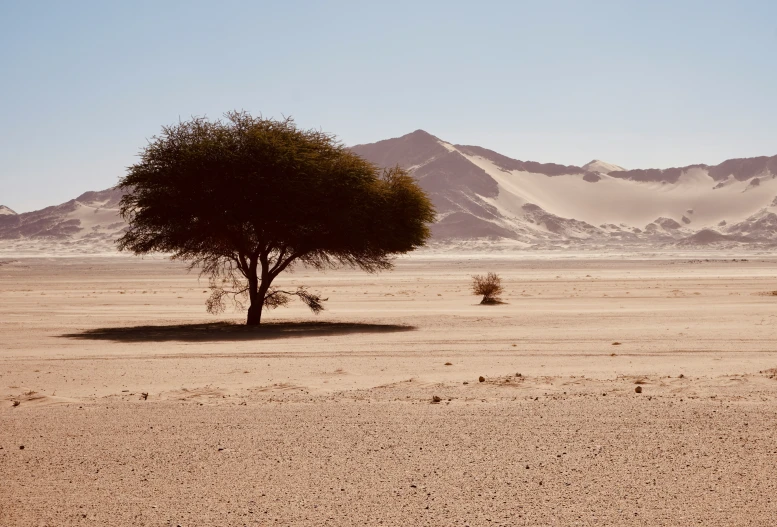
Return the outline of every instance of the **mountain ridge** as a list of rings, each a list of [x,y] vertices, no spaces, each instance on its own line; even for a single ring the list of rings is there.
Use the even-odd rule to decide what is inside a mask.
[[[720,231],[726,242],[771,244],[775,233],[769,222],[777,218],[775,204],[777,193],[777,156],[727,160],[717,165],[698,164],[668,169],[629,169],[596,160],[583,166],[517,160],[483,147],[448,143],[422,130],[417,130],[411,134],[366,145],[354,145],[351,149],[379,166],[386,167],[398,164],[409,170],[431,197],[438,211],[438,222],[431,228],[436,239],[457,238],[502,237],[529,246],[541,246],[562,243],[591,243],[599,245],[669,245],[682,240],[693,243],[692,235],[704,229]],[[698,239],[706,243],[708,236]],[[729,237],[728,230],[737,231]]]
[[[698,164],[666,169],[628,169],[596,159],[582,166],[516,160],[482,146],[451,144],[421,129],[402,136],[349,148],[383,169],[397,165],[407,169],[432,199],[439,217],[432,227],[433,241],[445,244],[489,239],[516,248],[535,248],[577,245],[609,247],[724,246],[748,245],[773,246],[777,232],[777,156],[733,159],[714,165]],[[0,207],[0,252],[4,247],[24,248],[25,244],[43,241],[68,250],[114,249],[114,241],[127,227],[117,211],[121,193],[116,188],[84,193],[65,203],[18,215],[6,207]]]
[[[608,174],[615,171],[626,171],[626,169],[620,166],[597,159],[595,159],[582,166],[583,169],[591,172],[595,172],[599,173]]]

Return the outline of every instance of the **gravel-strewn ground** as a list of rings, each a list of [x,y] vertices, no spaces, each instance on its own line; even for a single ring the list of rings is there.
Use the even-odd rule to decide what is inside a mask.
[[[427,392],[446,392],[454,400],[433,405],[420,393],[399,386],[368,400],[369,394],[239,403],[137,402],[57,406],[4,413],[0,473],[3,483],[0,518],[1,525],[463,525],[773,525],[777,514],[777,415],[774,394],[735,400],[690,399],[668,396],[586,393],[507,400],[490,388],[467,390],[487,398],[464,400],[464,388],[427,387]]]
[[[271,313],[267,320],[285,322],[254,332],[225,325],[203,325],[203,286],[171,264],[120,259],[29,259],[0,267],[0,526],[116,525],[120,526],[345,525],[558,525],[773,526],[777,517],[777,332],[777,299],[766,294],[777,282],[777,261],[404,261],[395,272],[377,277],[353,272],[318,275],[302,271],[287,278],[330,296],[329,310],[316,320],[299,307]],[[494,269],[502,274],[508,289],[505,305],[483,307],[466,292],[469,274]]]

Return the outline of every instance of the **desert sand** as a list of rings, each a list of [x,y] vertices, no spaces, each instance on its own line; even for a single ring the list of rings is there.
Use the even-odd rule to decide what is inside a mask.
[[[205,314],[206,282],[161,258],[5,258],[0,273],[0,525],[440,525],[774,525],[777,518],[777,331],[777,260],[762,258],[496,258],[416,256],[400,260],[395,271],[374,275],[353,271],[318,273],[301,269],[280,279],[283,284],[304,284],[328,297],[327,311],[316,317],[299,304],[265,314],[267,325],[257,330],[241,327],[243,313]],[[468,289],[470,274],[496,270],[505,279],[504,305],[482,307]]]

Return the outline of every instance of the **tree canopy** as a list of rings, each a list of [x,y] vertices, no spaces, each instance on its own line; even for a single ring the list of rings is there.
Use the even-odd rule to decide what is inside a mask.
[[[240,297],[249,299],[248,324],[260,324],[262,310],[285,305],[295,295],[316,312],[323,309],[320,298],[303,287],[291,292],[274,288],[271,283],[280,273],[300,263],[317,269],[352,266],[371,272],[392,268],[392,258],[422,246],[429,237],[428,225],[436,218],[430,200],[406,171],[398,167],[383,171],[345,148],[333,135],[315,130],[300,130],[292,119],[277,120],[255,117],[243,112],[231,112],[222,121],[196,118],[163,128],[160,136],[154,136],[140,154],[140,161],[131,167],[118,185],[125,193],[121,203],[121,213],[130,225],[118,242],[119,249],[141,254],[165,252],[210,276],[212,293],[207,304],[209,312],[223,311],[225,297],[232,296],[241,305]]]

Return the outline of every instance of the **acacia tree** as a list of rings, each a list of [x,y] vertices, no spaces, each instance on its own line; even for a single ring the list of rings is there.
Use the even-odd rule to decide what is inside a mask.
[[[372,272],[391,268],[393,257],[423,245],[429,236],[428,224],[436,218],[430,200],[405,170],[398,167],[383,171],[345,148],[334,136],[315,130],[299,130],[292,119],[277,120],[254,117],[244,112],[231,112],[222,120],[194,119],[163,128],[140,153],[140,159],[120,181],[119,186],[125,193],[119,208],[130,227],[118,241],[118,248],[141,255],[153,252],[171,253],[171,258],[186,261],[210,279],[211,295],[206,304],[209,313],[224,311],[226,299],[231,297],[240,308],[248,300],[247,325],[260,325],[263,310],[286,305],[295,295],[317,313],[323,309],[321,298],[304,287],[286,291],[272,285],[277,276],[299,264],[319,269],[349,266]]]

